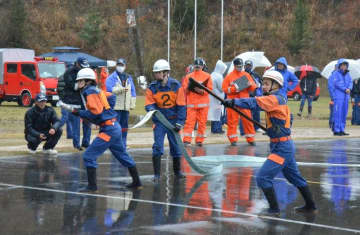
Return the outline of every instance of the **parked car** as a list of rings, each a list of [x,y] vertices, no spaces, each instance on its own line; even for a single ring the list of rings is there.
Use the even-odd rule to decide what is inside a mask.
[[[297,86],[296,86],[294,90],[288,92],[287,94],[288,98],[292,98],[296,101],[300,101],[301,100],[302,92],[300,86],[300,81]],[[320,93],[320,89],[319,84],[317,81],[317,86],[315,96],[313,100],[315,101],[318,100]]]

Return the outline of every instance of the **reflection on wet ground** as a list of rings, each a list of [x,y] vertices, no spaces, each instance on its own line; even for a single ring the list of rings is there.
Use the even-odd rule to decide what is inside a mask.
[[[134,191],[125,190],[125,183],[131,181],[126,170],[108,154],[99,159],[98,182],[100,189],[96,195],[78,193],[79,188],[86,184],[86,174],[79,154],[63,154],[55,158],[40,155],[32,156],[0,158],[1,175],[0,186],[0,234],[7,234],[228,234],[343,234],[360,233],[359,217],[360,168],[359,139],[346,139],[348,140],[297,141],[297,159],[301,173],[308,181],[319,209],[316,215],[304,215],[295,213],[292,208],[303,204],[302,199],[296,188],[286,182],[282,173],[276,177],[275,188],[281,210],[280,218],[256,216],[260,211],[268,206],[255,180],[259,164],[226,165],[223,174],[205,177],[197,174],[184,162],[183,169],[187,176],[186,180],[178,181],[173,178],[171,158],[162,158],[162,176],[160,184],[152,184],[151,149],[134,149],[130,151],[137,163],[144,186],[142,190]],[[186,148],[192,157],[223,155],[242,155],[266,157],[268,149],[268,143],[259,143],[255,148],[245,144],[237,146],[217,145]]]

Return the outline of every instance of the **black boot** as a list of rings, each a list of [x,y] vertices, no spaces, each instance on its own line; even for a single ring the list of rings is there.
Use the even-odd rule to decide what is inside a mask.
[[[312,106],[308,106],[308,118],[311,118],[312,116]]]
[[[154,182],[158,183],[160,180],[161,164],[161,156],[153,156],[152,159],[154,174]]]
[[[298,189],[303,197],[305,202],[305,205],[301,207],[296,207],[295,210],[297,212],[307,213],[311,213],[316,212],[317,209],[313,200],[312,195],[308,186],[304,186],[306,187],[298,187]]]
[[[273,187],[269,188],[262,188],[262,189],[267,200],[269,204],[269,208],[266,212],[260,213],[263,215],[279,216],[280,212],[276,196],[275,192]]]
[[[139,189],[143,186],[142,185],[139,178],[136,166],[132,167],[130,167],[128,168],[130,175],[132,178],[133,182],[131,184],[127,184],[126,187],[132,189]]]
[[[181,158],[179,157],[173,157],[173,168],[175,176],[177,179],[181,179],[186,178],[184,174],[181,171]]]
[[[303,106],[300,106],[299,111],[297,114],[300,118],[302,115]]]
[[[95,192],[97,191],[96,176],[96,168],[88,167],[86,168],[87,170],[88,186],[80,191],[81,192]]]

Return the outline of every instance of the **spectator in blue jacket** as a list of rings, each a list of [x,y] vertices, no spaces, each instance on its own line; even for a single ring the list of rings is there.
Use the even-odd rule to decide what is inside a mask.
[[[262,88],[262,82],[260,77],[254,70],[253,63],[251,60],[247,60],[246,59],[244,68],[246,72],[248,72],[253,79],[257,87],[254,92],[250,93],[250,97],[258,97],[263,95]],[[260,109],[253,109],[252,111],[251,109],[253,119],[257,121],[258,122],[260,122]],[[260,128],[256,125],[254,125],[255,131],[258,131],[259,129]],[[242,128],[242,123],[241,126]]]
[[[284,79],[284,84],[282,88],[280,89],[280,93],[283,97],[287,99],[287,93],[288,91],[292,91],[297,85],[299,81],[298,80],[294,73],[290,72],[287,68],[288,64],[286,59],[285,57],[281,57],[277,59],[274,65],[276,71],[280,72],[282,75]]]
[[[342,58],[337,61],[337,69],[332,73],[331,78],[333,82],[333,99],[334,103],[333,116],[334,127],[333,128],[334,135],[338,136],[349,135],[348,133],[345,133],[346,118],[348,111],[348,106],[350,97],[350,93],[352,88],[352,80],[350,76],[348,68],[349,66],[348,62]]]
[[[337,69],[337,65],[335,65],[335,67],[332,73],[328,79],[328,90],[330,98],[329,107],[330,114],[329,115],[329,128],[334,132],[333,130],[334,126],[333,110],[334,104],[334,89],[333,78],[333,74],[336,70]]]
[[[126,64],[126,60],[120,57],[117,61],[116,69],[106,80],[106,90],[116,95],[116,101],[114,109],[117,114],[117,120],[121,126],[123,143],[125,148],[127,143],[128,122],[129,118],[129,111],[134,109],[136,104],[136,91],[134,83],[131,75],[126,73],[125,74]]]

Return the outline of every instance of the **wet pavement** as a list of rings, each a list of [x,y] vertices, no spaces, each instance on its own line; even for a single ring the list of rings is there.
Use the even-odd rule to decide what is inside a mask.
[[[223,174],[210,177],[204,177],[192,171],[186,162],[182,166],[187,176],[186,180],[178,181],[173,178],[171,158],[163,157],[162,164],[162,176],[160,184],[155,185],[152,181],[151,149],[131,149],[130,153],[136,160],[144,187],[136,191],[129,191],[124,188],[125,183],[130,181],[127,170],[118,164],[109,153],[99,158],[98,179],[99,191],[95,194],[84,194],[76,192],[87,183],[80,154],[59,154],[57,158],[43,155],[10,157],[0,158],[0,234],[188,234],[349,234],[360,233],[360,168],[359,139],[337,139],[322,141],[297,141],[297,159],[301,173],[307,179],[319,209],[317,215],[304,215],[295,213],[292,208],[303,204],[303,200],[295,187],[287,183],[282,175],[276,176],[275,187],[281,210],[281,217],[257,217],[258,213],[267,207],[263,194],[256,185],[256,174],[261,164],[226,164]],[[255,148],[243,143],[237,146],[219,145],[206,145],[202,147],[188,147],[188,152],[191,156],[246,155],[250,156],[267,157],[268,143],[258,143]]]

